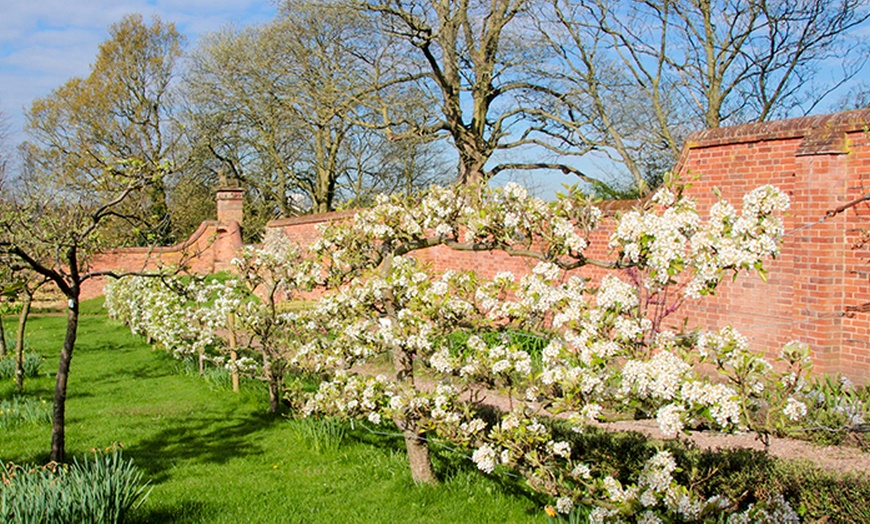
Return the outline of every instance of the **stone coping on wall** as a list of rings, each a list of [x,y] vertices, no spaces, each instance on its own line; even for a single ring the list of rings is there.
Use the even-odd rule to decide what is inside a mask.
[[[221,224],[217,220],[203,221],[195,232],[186,240],[180,243],[170,246],[158,246],[130,247],[114,248],[103,252],[108,254],[135,253],[169,253],[182,251],[196,244],[200,238],[204,236],[208,230],[220,228]]]
[[[713,128],[695,132],[687,137],[684,149],[691,149],[750,142],[773,141],[794,138],[802,138],[825,131],[829,132],[845,133],[865,130],[870,122],[870,108],[832,114],[801,117],[784,120],[746,124],[730,127]]]
[[[314,223],[318,223],[344,219],[353,217],[359,210],[349,210],[345,211],[338,211],[296,216],[272,220],[267,223],[266,228],[275,228]]]

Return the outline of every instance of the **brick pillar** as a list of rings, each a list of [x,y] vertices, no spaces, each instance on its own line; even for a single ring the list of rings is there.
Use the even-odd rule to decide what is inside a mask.
[[[235,258],[242,246],[241,224],[243,223],[243,202],[244,190],[240,188],[222,188],[217,190],[217,217],[219,224],[217,230],[217,237],[213,245],[214,261],[214,268],[215,272],[224,271],[233,271],[231,261]]]
[[[217,202],[217,220],[222,224],[228,224],[235,222],[242,226],[243,222],[243,207],[244,189],[240,188],[222,188],[217,190],[216,198]]]

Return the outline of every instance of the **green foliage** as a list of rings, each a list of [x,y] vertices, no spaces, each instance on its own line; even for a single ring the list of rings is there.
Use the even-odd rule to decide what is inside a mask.
[[[859,444],[864,445],[864,435],[855,431],[866,431],[866,423],[870,410],[870,389],[853,385],[844,377],[824,375],[814,378],[807,394],[807,417],[802,423],[803,429],[795,435],[822,444],[841,444],[848,438],[853,438]]]
[[[462,355],[469,350],[467,346],[470,335],[475,334],[489,344],[506,344],[514,349],[526,351],[530,355],[539,359],[543,350],[550,343],[548,339],[534,333],[512,329],[506,329],[499,331],[492,331],[472,333],[466,330],[457,330],[447,336],[446,341],[450,348],[453,355]]]
[[[569,425],[555,420],[553,427],[555,437],[571,441],[573,450],[587,462],[623,481],[636,477],[649,457],[664,447],[673,454],[679,465],[677,477],[681,484],[691,484],[697,486],[705,497],[721,495],[740,504],[741,508],[767,499],[777,493],[782,493],[806,522],[855,523],[870,522],[870,508],[864,503],[870,496],[870,478],[866,474],[842,473],[824,470],[807,461],[789,461],[777,459],[764,452],[745,449],[702,450],[674,440],[663,443],[634,432],[611,432],[590,426],[581,434],[573,433]],[[579,506],[567,516],[559,514],[549,519],[551,523],[573,522],[585,515],[589,508]]]
[[[51,404],[44,400],[27,397],[22,397],[16,396],[10,400],[0,399],[0,428],[6,428],[20,424],[50,424],[52,419]]]
[[[589,516],[591,512],[592,508],[586,505],[578,505],[567,515],[562,515],[556,512],[555,508],[551,506],[547,506],[546,511],[548,518],[548,522],[551,524],[563,523],[570,524],[584,524],[590,521]]]
[[[102,524],[127,522],[129,514],[143,503],[150,491],[143,479],[143,473],[117,451],[105,454],[97,453],[81,462],[75,459],[73,464],[65,466],[52,463],[44,467],[18,466],[12,464],[0,465],[0,514],[6,521],[31,524],[42,523],[58,524],[63,523],[77,524],[84,523]]]
[[[334,417],[309,417],[289,420],[297,439],[301,442],[305,443],[317,454],[333,454],[337,452],[348,433],[348,422]]]
[[[25,377],[32,378],[36,377],[40,375],[41,367],[45,359],[42,355],[32,352],[25,352],[22,364]],[[15,378],[16,358],[14,355],[10,354],[0,359],[0,380]]]
[[[17,301],[13,302],[2,301],[0,304],[0,315],[18,315],[21,311],[23,306],[21,302]]]
[[[203,361],[203,368],[201,374],[197,359],[193,357],[190,357],[179,360],[171,360],[171,366],[175,373],[188,377],[200,377],[212,388],[217,390],[228,391],[232,390],[232,376],[230,371],[223,367],[219,367],[209,360]]]
[[[843,474],[821,470],[806,462],[781,462],[771,469],[769,481],[765,483],[770,485],[771,489],[778,489],[793,502],[794,506],[805,522],[823,522],[853,524],[870,522],[870,506],[866,502],[870,497],[870,479],[865,475]]]

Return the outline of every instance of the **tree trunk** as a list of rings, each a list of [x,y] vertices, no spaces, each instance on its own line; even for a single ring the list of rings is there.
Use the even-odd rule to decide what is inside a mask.
[[[235,333],[235,316],[232,312],[227,315],[228,337],[228,341],[230,348],[230,358],[232,365],[231,378],[233,391],[237,393],[240,391],[239,376],[237,365],[237,354],[235,350],[237,343]]]
[[[485,181],[486,178],[482,163],[475,160],[470,160],[464,161],[460,160],[459,170],[455,184],[459,186],[479,184]]]
[[[407,451],[412,478],[416,484],[432,484],[437,482],[437,478],[434,472],[431,461],[429,452],[428,443],[424,436],[418,434],[414,427],[410,427],[403,430],[403,436]]]
[[[75,289],[69,301],[67,328],[59,361],[54,398],[50,461],[62,463],[65,456],[65,404],[68,378],[72,356],[76,341],[79,311],[78,289]]]
[[[412,478],[416,484],[431,484],[438,481],[431,463],[427,439],[417,431],[416,424],[403,420],[393,419],[397,426],[402,430],[407,452]],[[398,383],[414,387],[413,364],[413,359],[407,351],[400,349],[394,349],[394,364]]]
[[[271,358],[264,353],[263,355],[264,373],[267,382],[269,394],[269,413],[279,413],[281,397],[280,396],[280,378],[276,375]]]
[[[156,242],[159,245],[169,245],[174,242],[171,220],[168,211],[168,200],[163,177],[156,179],[152,185],[149,194],[150,203],[149,214],[149,220],[154,238],[146,238],[144,245],[152,245]]]
[[[2,315],[0,315],[0,357],[3,357],[7,355],[7,347],[4,328],[3,323]]]
[[[18,328],[17,328],[15,349],[16,355],[16,362],[15,373],[16,387],[18,391],[22,391],[24,386],[24,371],[23,367],[24,353],[25,330],[32,302],[32,294],[24,292],[24,301],[22,305],[22,310],[19,316]]]
[[[268,382],[269,394],[269,413],[278,413],[280,408],[280,391],[279,382],[276,377],[270,377]]]
[[[414,422],[394,417],[394,422],[402,432],[407,452],[412,478],[416,484],[431,484],[437,482],[430,458],[428,443],[424,435],[419,433]],[[415,388],[413,357],[411,353],[401,347],[395,347],[392,352],[396,380],[400,387],[411,389]],[[388,290],[385,294],[384,305],[388,317],[395,323],[396,319],[395,299],[392,292]],[[392,257],[388,256],[383,261],[380,268],[381,276],[386,279],[390,273],[392,265]]]

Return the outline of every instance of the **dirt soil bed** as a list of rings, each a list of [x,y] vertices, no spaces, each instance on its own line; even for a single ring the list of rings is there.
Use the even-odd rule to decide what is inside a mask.
[[[809,460],[826,469],[846,473],[863,473],[870,474],[870,453],[863,451],[859,448],[845,445],[835,446],[824,446],[796,439],[770,437],[770,445],[768,452],[775,457],[788,460]],[[693,442],[698,448],[711,450],[724,449],[749,449],[764,451],[765,447],[754,433],[728,434],[712,431],[692,431],[680,439]],[[598,423],[599,427],[614,431],[635,431],[656,439],[665,439],[655,420],[629,420],[616,422]],[[494,392],[488,391],[482,393],[484,403],[503,411],[510,411],[508,399]]]
[[[771,437],[768,452],[773,456],[784,459],[801,459],[811,461],[826,469],[842,472],[870,473],[870,454],[858,448],[844,445],[838,446],[823,446],[796,439]],[[698,448],[715,450],[743,448],[764,451],[764,444],[753,433],[733,434],[726,434],[713,431],[693,431],[683,439],[693,442]],[[599,425],[609,430],[620,431],[636,431],[657,439],[665,438],[654,420],[608,422]]]

